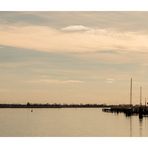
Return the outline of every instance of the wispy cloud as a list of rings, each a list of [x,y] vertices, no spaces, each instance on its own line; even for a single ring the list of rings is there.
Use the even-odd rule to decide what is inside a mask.
[[[94,28],[87,30],[82,33],[80,31],[76,31],[77,30],[83,29],[86,30],[81,26],[80,28],[78,27],[75,28],[71,27],[74,29],[76,33],[71,32],[67,33],[59,30],[48,27],[42,26],[37,26],[17,27],[13,26],[13,27],[4,28],[0,30],[0,44],[2,45],[15,46],[21,48],[30,48],[36,50],[50,52],[80,52],[78,53],[87,52],[93,52],[111,49],[115,50],[120,49],[118,50],[135,51],[143,51],[147,52],[148,50],[148,35],[146,34],[134,32],[123,32],[115,30]]]
[[[61,29],[63,31],[69,31],[67,32],[74,31],[86,31],[91,30],[91,28],[81,25],[70,25],[72,26],[67,26]]]
[[[67,97],[69,102],[72,97],[74,102],[76,98],[89,98],[84,100],[92,103],[92,98],[96,98],[96,102],[100,101],[104,102],[103,98],[109,98],[108,100],[121,103],[123,100],[127,102],[128,95],[126,96],[129,83],[129,77],[133,77],[134,82],[143,84],[146,91],[148,88],[148,83],[147,76],[148,72],[147,68],[148,64],[148,20],[147,22],[148,12],[0,12],[0,86],[1,98],[13,98],[30,97],[61,98],[65,99]],[[144,90],[145,96],[148,95]]]
[[[75,84],[84,83],[84,81],[76,80],[66,80],[52,79],[38,79],[36,80],[32,80],[26,81],[24,82],[31,83],[40,83],[38,84],[42,83],[49,84],[47,83],[52,84]]]
[[[4,24],[13,25],[11,24],[20,25],[31,25],[46,26],[50,26],[53,28],[61,28],[65,26],[69,26],[74,24],[78,24],[91,27],[97,27],[102,29],[105,28],[110,28],[119,30],[134,31],[139,31],[148,32],[148,21],[146,21],[148,17],[148,12],[138,12],[140,11],[134,12],[127,12],[129,11],[123,12],[116,12],[106,11],[93,12],[72,11],[68,12],[64,11],[56,12],[49,11],[51,12],[30,12],[26,11],[28,12],[0,12],[0,24]]]
[[[107,78],[105,81],[105,82],[110,84],[114,82],[116,80],[112,78]]]

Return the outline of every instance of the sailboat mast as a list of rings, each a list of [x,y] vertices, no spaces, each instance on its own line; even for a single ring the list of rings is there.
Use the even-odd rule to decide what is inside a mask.
[[[130,105],[132,105],[132,79],[131,77],[130,84]]]
[[[140,107],[142,104],[142,87],[140,85]]]

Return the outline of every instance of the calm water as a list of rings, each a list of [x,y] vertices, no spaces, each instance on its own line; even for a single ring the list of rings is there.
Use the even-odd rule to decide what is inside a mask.
[[[138,116],[126,117],[122,114],[114,115],[116,114],[106,113],[102,112],[101,109],[33,109],[33,112],[31,112],[31,109],[0,109],[0,136],[148,136],[148,117],[145,117],[141,120],[139,120]]]

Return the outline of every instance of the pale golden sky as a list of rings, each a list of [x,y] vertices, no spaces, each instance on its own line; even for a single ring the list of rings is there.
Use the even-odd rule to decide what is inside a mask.
[[[14,102],[25,103],[28,101],[32,102],[65,103],[129,103],[129,81],[131,76],[133,77],[134,85],[133,89],[134,103],[139,103],[139,86],[143,85],[143,97],[147,97],[148,81],[147,77],[148,73],[148,12],[0,12],[0,97],[0,102]]]

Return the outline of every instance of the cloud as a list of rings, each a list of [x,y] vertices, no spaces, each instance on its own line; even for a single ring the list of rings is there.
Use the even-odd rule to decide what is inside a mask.
[[[83,83],[83,81],[80,81],[80,80],[38,79],[38,80],[30,80],[30,81],[27,81],[27,83],[39,83],[40,84],[40,83],[47,83],[48,84],[49,83],[49,84],[80,84],[80,83]],[[25,82],[26,82],[26,81]]]
[[[84,11],[68,11],[70,12],[65,11],[61,11],[57,12],[53,11],[42,12],[38,11],[32,12],[25,11],[23,12],[0,12],[0,24],[6,24],[13,25],[11,24],[20,25],[33,25],[46,26],[50,26],[54,28],[61,28],[75,24],[85,25],[85,26],[101,28],[101,29],[106,28],[113,28],[118,30],[139,31],[148,32],[148,21],[146,21],[148,17],[148,13],[147,11],[143,12],[138,12],[140,11],[135,12],[127,11],[121,12],[101,11],[97,12],[93,11],[89,12],[89,11],[82,12]]]
[[[110,84],[114,82],[116,80],[112,78],[107,78],[105,82]]]
[[[87,31],[91,29],[91,28],[81,25],[70,25],[72,26],[68,26],[61,29],[63,31]]]
[[[73,30],[75,30],[75,33],[71,32],[63,31],[44,26],[19,26],[21,27],[15,26],[1,26],[0,33],[1,34],[0,39],[0,44],[2,45],[9,46],[13,46],[19,48],[25,48],[32,49],[44,52],[74,52],[81,53],[88,52],[107,51],[111,49],[116,51],[118,50],[131,51],[143,51],[148,52],[148,35],[146,34],[140,33],[138,32],[120,31],[109,29],[101,29],[99,28],[83,29],[88,27],[84,27],[80,25],[79,27],[70,27],[69,30],[73,28]],[[81,30],[86,30],[82,32],[80,31],[76,31],[77,30]]]

